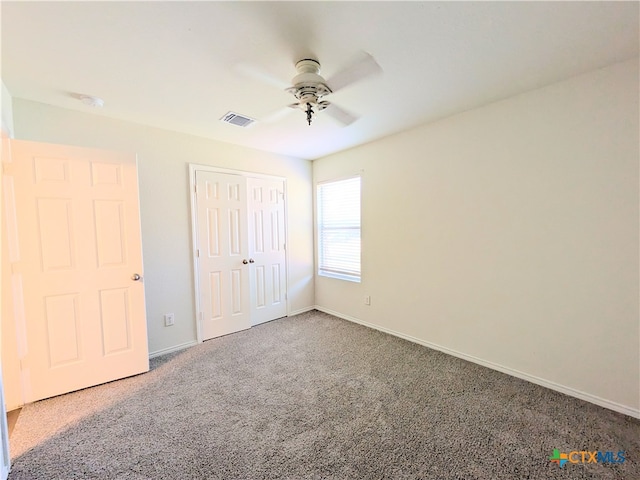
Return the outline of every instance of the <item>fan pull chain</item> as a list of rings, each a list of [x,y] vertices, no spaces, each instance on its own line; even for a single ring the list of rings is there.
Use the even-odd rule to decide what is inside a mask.
[[[309,125],[310,126],[312,122],[312,116],[314,113],[314,111],[313,111],[310,103],[307,103],[307,108],[306,112],[307,116],[307,120]]]

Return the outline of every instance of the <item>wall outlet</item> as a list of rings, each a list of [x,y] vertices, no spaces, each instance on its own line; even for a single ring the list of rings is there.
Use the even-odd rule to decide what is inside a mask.
[[[367,294],[364,298],[364,304],[367,305],[371,305],[371,297],[368,295]]]
[[[165,327],[172,326],[173,326],[175,322],[174,313],[169,313],[164,315],[164,319]]]

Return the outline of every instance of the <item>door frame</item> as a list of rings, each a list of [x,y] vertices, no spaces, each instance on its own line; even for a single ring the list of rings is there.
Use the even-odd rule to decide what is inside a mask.
[[[203,338],[201,327],[200,290],[197,250],[197,223],[196,186],[196,171],[202,171],[242,176],[246,178],[261,178],[279,181],[283,181],[284,191],[284,228],[285,246],[288,242],[288,210],[287,181],[286,177],[271,175],[248,171],[231,169],[208,165],[189,163],[189,183],[191,218],[192,261],[193,269],[195,320],[197,336],[197,342],[202,344]],[[287,317],[290,313],[290,306],[288,293],[289,281],[289,263],[288,248],[285,247],[285,265],[286,311]]]

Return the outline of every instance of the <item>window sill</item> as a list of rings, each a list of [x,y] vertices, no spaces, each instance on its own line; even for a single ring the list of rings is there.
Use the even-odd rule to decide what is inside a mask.
[[[334,272],[319,271],[318,276],[326,277],[331,278],[348,281],[356,283],[361,283],[361,277],[352,275],[336,273]]]

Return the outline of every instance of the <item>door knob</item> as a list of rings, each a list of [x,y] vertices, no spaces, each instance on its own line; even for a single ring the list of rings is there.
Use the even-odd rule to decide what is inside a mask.
[[[244,259],[243,258],[242,263],[246,265],[246,264],[250,263],[246,260],[248,259]]]
[[[250,258],[249,261],[249,263],[255,263],[254,259]]]
[[[139,274],[135,273],[131,276],[131,278],[133,281],[137,281],[141,280],[142,277]]]

